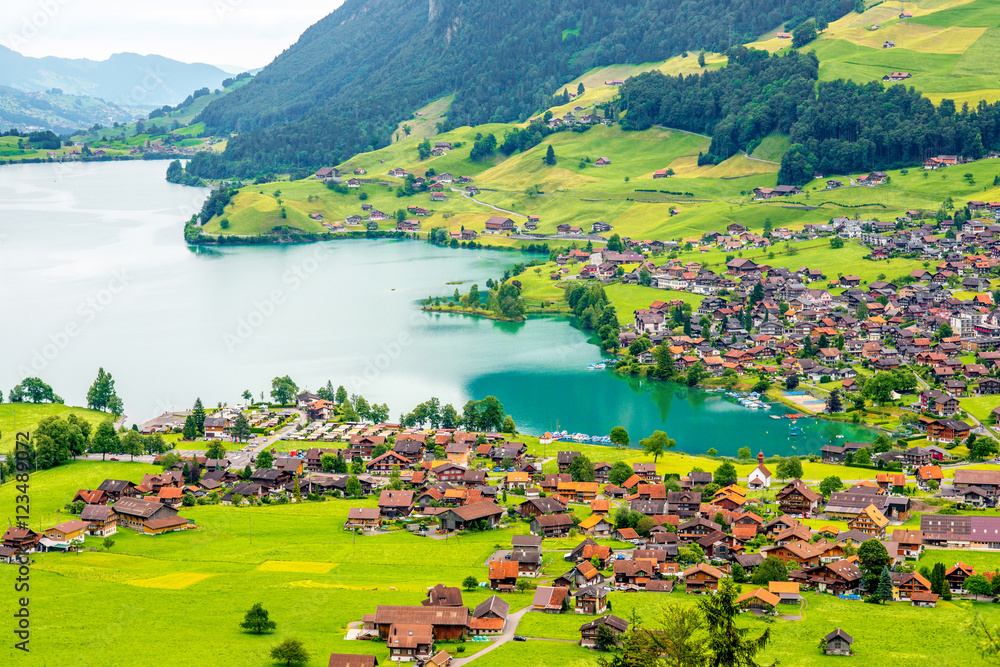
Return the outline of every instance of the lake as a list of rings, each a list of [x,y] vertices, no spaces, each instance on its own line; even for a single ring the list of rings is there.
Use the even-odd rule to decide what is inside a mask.
[[[5,166],[0,169],[0,296],[3,315],[0,387],[6,391],[26,376],[40,376],[71,404],[81,404],[100,366],[113,374],[130,422],[141,422],[164,411],[189,407],[198,395],[208,405],[239,402],[243,390],[268,393],[272,377],[289,374],[301,388],[316,390],[328,380],[378,403],[388,403],[393,418],[433,395],[459,409],[470,398],[497,395],[525,433],[539,433],[556,428],[602,435],[621,423],[637,440],[657,428],[667,431],[684,451],[734,453],[744,443],[769,455],[816,451],[839,435],[858,440],[873,440],[870,430],[804,419],[805,435],[790,440],[786,423],[696,390],[585,369],[602,355],[566,318],[549,317],[516,324],[420,311],[418,301],[431,295],[451,295],[458,282],[483,285],[524,256],[500,251],[453,250],[413,241],[348,240],[297,246],[192,248],[183,243],[182,223],[198,210],[208,191],[166,183],[165,162],[126,162]]]

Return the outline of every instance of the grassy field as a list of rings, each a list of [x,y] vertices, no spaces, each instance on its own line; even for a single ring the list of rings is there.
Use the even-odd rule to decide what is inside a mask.
[[[200,529],[150,538],[121,530],[111,551],[100,550],[97,539],[87,538],[88,550],[78,554],[37,554],[31,575],[33,634],[32,649],[59,663],[79,664],[82,654],[89,664],[112,664],[125,653],[138,663],[170,650],[177,664],[261,665],[268,648],[284,637],[299,637],[313,654],[311,665],[324,665],[330,652],[373,653],[383,662],[387,651],[381,643],[359,644],[342,640],[348,624],[382,604],[417,604],[428,586],[440,582],[456,586],[468,574],[485,577],[485,559],[526,526],[438,541],[400,531],[355,540],[339,528],[351,506],[374,506],[374,498],[358,501],[333,501],[252,508],[213,506],[185,508],[182,514],[194,520]],[[920,627],[922,632],[904,633],[906,652],[913,664],[959,665],[975,661],[972,639],[953,628],[979,612],[992,622],[1000,616],[995,606],[958,601],[927,611],[900,604],[876,607],[808,593],[809,608],[804,622],[779,622],[772,627],[776,638],[764,657],[787,664],[823,664],[825,659],[813,650],[818,637],[839,625],[855,636],[857,655],[880,660],[900,647],[880,641],[886,622],[900,628]],[[140,464],[78,462],[31,476],[32,526],[47,526],[67,518],[56,513],[78,488],[92,488],[106,477],[137,479],[154,468]],[[597,656],[572,644],[530,641],[526,644],[510,644],[482,659],[483,665],[595,665]],[[528,614],[518,631],[525,636],[575,640],[585,616]],[[611,594],[614,614],[627,617],[633,607],[650,623],[662,604],[693,605],[694,599],[684,595]],[[260,637],[242,632],[237,626],[245,610],[260,600],[279,626],[273,635]],[[980,569],[996,569],[994,554],[932,551],[923,557],[926,563],[964,561]],[[693,466],[714,470],[714,460],[673,454],[659,459],[658,472],[688,472]],[[641,452],[594,446],[571,446],[596,460],[650,460]],[[172,631],[150,645],[140,625],[170,608]],[[69,638],[93,633],[99,622],[105,641],[89,643],[84,650]],[[16,491],[11,483],[0,488],[0,506],[11,509]],[[515,610],[530,603],[530,593],[505,595]],[[565,566],[555,553],[545,571],[550,577],[564,572]],[[935,655],[938,639],[947,631],[950,645],[946,656]],[[546,548],[563,549],[575,545],[579,539],[546,541]],[[484,600],[486,589],[463,593],[468,605]],[[13,585],[14,570],[0,567],[0,585]],[[78,612],[100,599],[101,616]],[[817,464],[806,464],[806,476],[825,474]],[[745,624],[762,628],[761,621],[747,617]],[[551,444],[548,455],[567,446]],[[13,660],[9,644],[0,653]],[[224,654],[208,647],[226,645]],[[466,655],[480,647],[470,642]],[[741,475],[751,466],[740,464]]]
[[[955,99],[959,107],[964,101],[973,105],[980,100],[995,101],[1000,93],[997,83],[1000,67],[994,55],[1000,42],[1000,8],[990,0],[920,0],[906,3],[905,10],[913,14],[912,18],[899,19],[900,5],[893,3],[879,3],[860,16],[852,13],[835,22],[815,41],[803,48],[814,51],[820,59],[820,80],[843,78],[861,82],[879,80],[889,71],[905,71],[913,75],[905,84],[927,93],[935,103],[944,98]],[[886,40],[895,42],[895,48],[881,48]]]
[[[110,418],[107,413],[76,407],[69,407],[62,404],[2,403],[0,407],[0,453],[6,453],[13,448],[17,432],[32,431],[39,422],[49,416],[57,416],[65,419],[71,414],[75,414],[91,423],[94,428],[102,422]]]
[[[966,411],[981,421],[987,421],[992,410],[1000,405],[1000,397],[996,396],[985,395],[981,396],[967,397],[959,399],[960,404],[962,409]]]

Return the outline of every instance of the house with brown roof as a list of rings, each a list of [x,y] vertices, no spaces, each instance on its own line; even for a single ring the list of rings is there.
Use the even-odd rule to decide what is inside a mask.
[[[329,660],[328,667],[378,667],[378,661],[376,657],[372,655],[338,654],[331,654]]]
[[[533,610],[537,612],[554,613],[561,613],[563,610],[563,604],[569,596],[570,592],[569,588],[561,587],[540,586],[536,589],[532,604]]]
[[[138,531],[142,531],[148,522],[163,519],[169,519],[177,517],[177,510],[155,501],[139,498],[123,497],[111,507],[116,515],[117,524]]]
[[[803,569],[820,565],[820,551],[813,545],[803,540],[799,540],[782,546],[770,546],[762,547],[760,551],[767,557],[774,556],[786,564],[794,564]]]
[[[110,506],[102,505],[87,505],[82,511],[80,515],[80,520],[88,523],[87,533],[92,536],[103,537],[117,533],[117,520],[115,514]]]
[[[408,516],[413,511],[414,505],[414,492],[411,490],[381,490],[380,497],[378,503],[378,507],[381,511],[382,515],[389,519]]]
[[[564,513],[552,515],[540,515],[533,518],[530,524],[530,530],[532,534],[547,537],[562,537],[568,535],[570,529],[574,526],[573,521],[571,516]]]
[[[575,613],[580,614],[596,615],[603,613],[607,610],[607,589],[599,585],[593,585],[580,588],[575,595],[575,604],[574,609]]]
[[[699,563],[681,573],[685,583],[685,592],[689,594],[703,594],[707,591],[714,592],[718,590],[719,581],[723,578],[723,573],[716,568],[703,563]]]
[[[812,490],[800,479],[795,479],[777,492],[776,498],[779,503],[781,512],[796,517],[809,517],[817,510],[822,499],[822,495]]]
[[[598,628],[604,627],[611,631],[611,635],[618,636],[626,632],[629,626],[628,622],[614,615],[607,615],[591,621],[580,626],[581,638],[580,645],[587,648],[593,648],[597,645]]]
[[[516,561],[508,560],[495,560],[488,563],[488,579],[490,587],[495,590],[513,590],[516,585],[517,579],[519,575],[519,565]]]
[[[428,624],[393,624],[390,628],[386,641],[390,656],[390,660],[401,662],[406,661],[421,661],[429,659],[434,653],[434,627]]]
[[[500,520],[504,512],[503,508],[490,500],[481,500],[458,507],[450,508],[438,515],[441,527],[445,531],[456,531],[467,530],[474,524],[490,529],[499,527]]]
[[[737,604],[743,605],[746,609],[764,614],[773,614],[777,613],[776,608],[780,602],[780,598],[776,595],[763,588],[759,588],[741,595],[737,598]]]
[[[883,538],[885,535],[885,529],[889,524],[889,519],[873,505],[868,505],[855,517],[848,522],[849,529],[863,532],[876,538]]]
[[[379,508],[353,508],[349,509],[348,517],[343,526],[345,530],[377,531],[382,529],[381,512]]]
[[[387,639],[392,626],[398,624],[404,625],[413,624],[426,624],[432,626],[434,640],[456,640],[464,635],[468,626],[469,612],[467,607],[401,606],[379,605],[374,615],[371,619],[372,626],[378,630],[380,638]]]

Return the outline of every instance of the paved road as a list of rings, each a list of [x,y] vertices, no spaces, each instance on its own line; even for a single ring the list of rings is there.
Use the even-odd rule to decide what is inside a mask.
[[[481,205],[486,206],[499,212],[506,213],[512,216],[521,218],[525,218],[527,217],[523,214],[501,208],[491,204],[478,200],[470,194],[462,190],[455,188],[451,188],[452,192],[457,192],[461,194],[461,196],[465,197]]]
[[[514,613],[509,615],[504,632],[489,646],[476,654],[465,658],[457,658],[450,663],[454,667],[461,667],[494,650],[512,640],[513,636],[517,633],[517,628],[523,616],[531,610],[531,606],[529,605]]]

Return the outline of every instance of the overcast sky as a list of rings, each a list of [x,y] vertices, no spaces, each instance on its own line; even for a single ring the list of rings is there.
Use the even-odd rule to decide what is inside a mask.
[[[2,0],[3,10],[0,14],[0,43],[29,57],[54,56],[102,60],[116,52],[131,52],[162,55],[186,62],[200,62],[251,69],[264,66],[283,50],[295,42],[305,29],[334,10],[343,0],[172,0],[168,2],[144,0]]]

